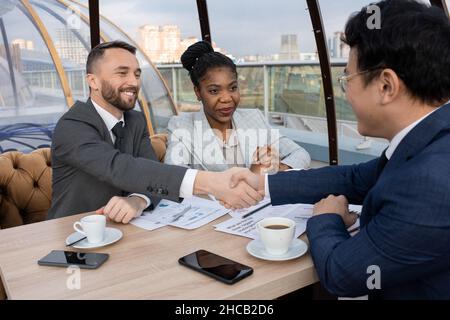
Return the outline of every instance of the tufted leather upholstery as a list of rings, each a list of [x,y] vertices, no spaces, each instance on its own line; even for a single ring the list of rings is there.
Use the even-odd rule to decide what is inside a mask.
[[[45,220],[51,203],[51,161],[50,148],[46,148],[36,150],[29,154],[13,151],[0,154],[0,229],[8,228]],[[151,137],[151,141],[157,157],[159,161],[163,161],[165,155],[167,138],[167,134],[158,134]],[[0,300],[6,298],[3,287],[0,281]]]
[[[2,229],[45,220],[49,208],[51,203],[51,157],[49,148],[45,148],[36,150],[29,154],[13,151],[0,154],[0,229]],[[152,145],[159,160],[163,162],[165,154],[167,138],[167,134],[158,134],[151,137]]]
[[[154,149],[157,157],[160,162],[164,162],[165,155],[167,144],[168,139],[168,135],[166,134],[158,134],[151,136],[151,142]]]
[[[29,154],[24,154],[15,151],[3,153],[0,158],[0,228],[7,228],[16,226],[45,220],[48,209],[51,203],[51,165],[50,148],[36,150]]]

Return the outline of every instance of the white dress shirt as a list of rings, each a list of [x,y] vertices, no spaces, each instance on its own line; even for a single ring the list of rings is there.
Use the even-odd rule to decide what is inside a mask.
[[[118,119],[113,115],[101,107],[92,99],[91,100],[97,112],[100,116],[104,122],[111,136],[112,142],[114,143],[116,138],[113,132],[112,133],[112,128],[120,121],[122,121],[124,126],[125,124],[123,113],[121,119]],[[196,176],[198,172],[198,170],[188,169],[182,181],[180,189],[180,198],[187,198],[193,196],[193,189]],[[128,196],[138,196],[145,200],[147,204],[147,207],[150,206],[151,202],[149,198],[143,194],[133,193]]]
[[[223,156],[228,167],[228,168],[239,167],[245,167],[245,162],[241,150],[236,130],[231,128],[231,132],[227,142],[223,141],[220,136],[216,136],[217,141],[223,153]]]

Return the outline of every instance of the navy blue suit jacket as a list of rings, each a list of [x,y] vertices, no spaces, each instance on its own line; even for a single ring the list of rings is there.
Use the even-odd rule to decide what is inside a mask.
[[[420,122],[401,142],[382,172],[377,169],[380,159],[357,165],[329,167],[313,170],[280,173],[269,177],[270,196],[274,205],[293,203],[315,203],[331,194],[346,196],[351,203],[364,205],[361,216],[361,230],[353,238],[349,235],[341,218],[336,214],[327,214],[314,217],[308,221],[307,230],[311,253],[321,282],[328,291],[339,296],[367,296],[388,299],[450,299],[450,104],[446,104]],[[369,277],[374,273],[369,266],[379,266],[381,273],[381,290],[370,290],[367,285]]]

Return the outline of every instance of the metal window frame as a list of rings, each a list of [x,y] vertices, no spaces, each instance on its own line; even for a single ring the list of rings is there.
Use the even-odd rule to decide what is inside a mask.
[[[139,103],[141,106],[143,112],[146,119],[147,127],[150,135],[154,135],[155,133],[152,120],[150,113],[149,103],[148,102],[144,95],[140,91],[138,98]],[[73,11],[90,27],[90,19],[79,10],[75,7],[68,3],[64,0],[57,0],[59,3]],[[102,33],[99,28],[98,34],[101,41],[106,42],[110,40],[103,32]],[[87,9],[84,5],[75,1],[71,1],[76,4],[84,7]],[[91,46],[93,45],[93,41],[91,39]],[[93,31],[91,28],[91,38]]]
[[[0,30],[3,41],[5,48],[6,59],[7,59],[10,78],[12,88],[14,97],[14,99],[16,106],[19,106],[18,92],[17,87],[15,76],[15,72],[13,67],[11,51],[10,50],[8,37],[6,31],[5,25],[3,19],[3,17],[0,17]]]
[[[89,0],[89,7],[88,5],[89,11],[89,19],[91,47],[91,49],[100,44],[100,22],[99,5],[99,1],[97,0]]]
[[[336,110],[333,87],[329,52],[327,45],[326,35],[323,23],[319,2],[318,0],[306,0],[311,19],[319,57],[324,93],[327,118],[327,123],[329,146],[329,161],[330,165],[338,165],[338,144],[337,133]]]
[[[322,76],[326,110],[328,127],[329,153],[329,165],[338,165],[338,144],[337,133],[336,110],[332,80],[330,59],[324,26],[319,3],[319,0],[306,0],[311,19],[318,52]],[[202,39],[211,43],[212,41],[209,22],[207,6],[207,0],[197,0],[197,7],[199,16]],[[449,11],[446,4],[445,0],[430,0],[430,4],[437,6],[449,15]]]
[[[333,88],[329,53],[327,45],[326,34],[324,28],[319,2],[319,0],[306,0],[311,19],[319,57],[322,76],[328,127],[329,151],[329,161],[330,165],[338,165],[338,143],[337,134],[336,111]],[[212,38],[210,28],[207,4],[207,0],[196,0],[202,39],[212,44]],[[91,42],[92,47],[100,42],[99,13],[99,0],[89,0],[89,8],[90,16]],[[430,0],[431,4],[437,6],[449,15],[449,11],[445,0]],[[21,0],[22,2],[28,0]]]
[[[450,16],[449,14],[449,10],[448,8],[445,0],[430,0],[431,5],[437,6],[445,12],[447,16]]]
[[[207,5],[207,0],[197,0],[197,7],[199,18],[200,28],[201,30],[202,40],[206,41],[212,44],[212,36],[211,36],[209,20]]]

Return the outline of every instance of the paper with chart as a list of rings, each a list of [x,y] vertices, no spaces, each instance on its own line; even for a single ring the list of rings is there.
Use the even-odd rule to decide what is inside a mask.
[[[233,218],[217,225],[215,225],[216,231],[228,233],[253,239],[258,239],[258,234],[256,228],[256,223],[265,218],[270,217],[283,217],[288,218],[296,222],[295,238],[296,238],[303,234],[306,230],[306,225],[308,220],[312,215],[313,205],[305,204],[288,204],[290,205],[276,206],[269,206],[254,213],[246,218],[241,218],[246,214],[252,211],[252,209],[241,210],[233,212]],[[348,209],[360,212],[362,207],[354,205],[350,205]],[[359,220],[356,224],[348,229],[353,229],[357,226],[359,226]],[[260,204],[256,209],[262,205]]]
[[[313,205],[305,204],[289,204],[287,205],[278,206],[275,208],[281,211],[292,210],[294,207],[297,211],[297,216],[311,217],[312,213]],[[243,218],[247,214],[253,212],[253,211],[270,203],[271,199],[270,198],[266,198],[256,205],[246,209],[240,209],[229,212],[230,215],[234,218]]]
[[[287,204],[289,205],[276,206],[280,210],[291,210],[291,208],[295,208],[297,211],[298,216],[308,217],[306,218],[312,217],[314,205],[310,204]],[[245,215],[271,202],[270,198],[266,198],[256,205],[246,209],[241,209],[230,211],[229,214],[234,218],[241,218]],[[356,212],[360,214],[363,207],[359,205],[355,205],[349,204],[349,210]]]
[[[184,213],[179,213],[169,225],[191,230],[192,229],[198,228],[211,222],[221,217],[229,212],[230,210],[223,207],[217,202],[197,197],[190,197],[192,198],[187,198],[181,203],[185,206],[190,209]]]
[[[147,230],[154,230],[168,225],[190,230],[195,229],[207,224],[228,213],[230,211],[216,202],[196,197],[186,198],[182,203],[178,203],[167,200],[162,200],[154,210],[145,212],[139,217],[131,221],[131,224]]]
[[[144,211],[140,217],[133,219],[130,223],[138,227],[148,230],[155,230],[162,227],[168,225],[173,218],[172,217],[177,214],[182,212],[185,208],[182,204],[167,200],[161,200],[157,207],[151,211]]]

